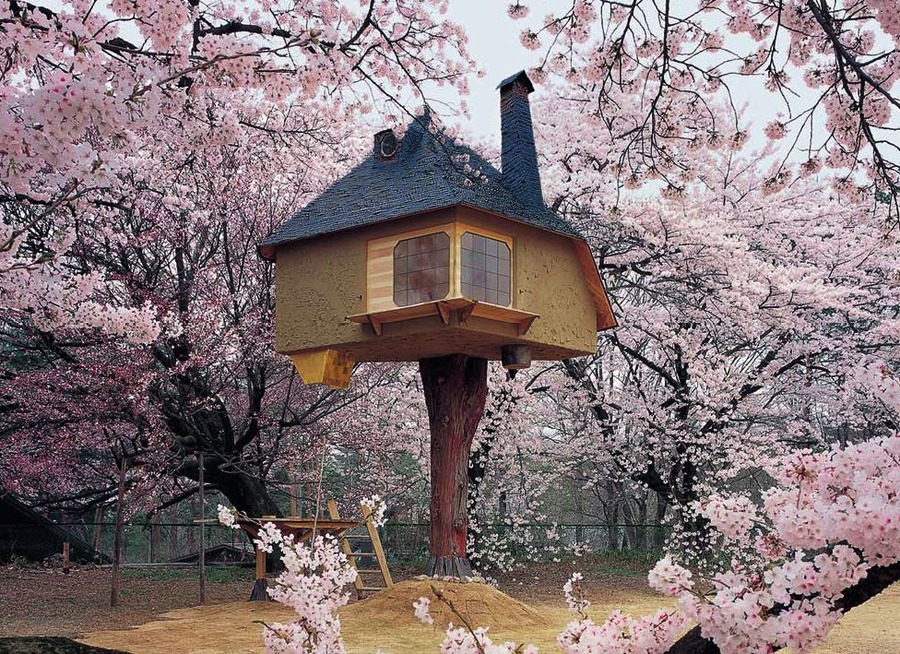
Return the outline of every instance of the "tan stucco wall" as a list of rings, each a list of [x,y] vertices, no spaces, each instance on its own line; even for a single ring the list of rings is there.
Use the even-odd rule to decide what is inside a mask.
[[[287,353],[306,349],[332,346],[352,352],[357,360],[407,360],[462,351],[498,360],[501,344],[522,343],[532,345],[534,359],[553,359],[594,352],[596,341],[596,312],[570,240],[564,237],[464,207],[459,207],[303,241],[277,249],[276,280],[276,350]],[[507,233],[514,238],[513,307],[541,314],[524,337],[518,338],[512,325],[492,323],[474,317],[461,326],[455,319],[445,326],[437,316],[384,325],[383,335],[377,337],[369,327],[347,321],[345,316],[365,312],[366,241],[395,234],[409,229],[446,223],[455,219],[481,228]]]
[[[526,335],[526,341],[548,344],[591,353],[596,349],[596,310],[575,253],[574,245],[571,239],[527,225],[491,216],[466,207],[459,207],[458,220],[509,234],[514,238],[514,268],[513,307],[540,315]],[[498,229],[498,220],[502,221],[503,227]]]

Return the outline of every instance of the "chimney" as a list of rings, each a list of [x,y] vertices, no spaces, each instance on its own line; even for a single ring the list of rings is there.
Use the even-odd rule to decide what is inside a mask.
[[[501,133],[502,145],[501,165],[502,169],[501,183],[526,204],[544,204],[541,187],[528,95],[535,90],[525,71],[520,72],[503,80],[498,87],[500,92]]]

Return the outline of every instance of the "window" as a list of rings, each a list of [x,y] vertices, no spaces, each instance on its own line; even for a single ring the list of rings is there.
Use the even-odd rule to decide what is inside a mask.
[[[400,241],[394,248],[393,257],[393,299],[396,306],[406,306],[423,302],[428,302],[446,297],[449,292],[450,282],[449,278],[450,264],[450,239],[446,233],[441,232]]]
[[[461,290],[464,297],[502,306],[509,306],[511,297],[510,276],[510,250],[507,243],[467,231],[461,238]]]

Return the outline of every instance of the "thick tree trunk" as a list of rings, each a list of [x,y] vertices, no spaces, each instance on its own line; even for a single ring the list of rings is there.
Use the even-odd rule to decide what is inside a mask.
[[[471,574],[471,567],[466,556],[468,467],[471,444],[484,411],[487,392],[487,360],[463,355],[444,356],[419,361],[431,433],[431,467],[430,538],[431,558],[426,572],[430,575],[463,577]]]
[[[255,519],[265,515],[274,515],[282,518],[282,512],[271,497],[263,480],[248,473],[240,470],[224,470],[220,467],[220,463],[215,456],[207,452],[206,456],[205,471],[206,482],[222,493],[232,504],[239,511]],[[198,475],[192,471],[189,477],[197,480]]]
[[[900,562],[887,566],[877,566],[869,570],[867,577],[845,591],[841,600],[837,602],[836,608],[843,613],[864,603],[900,580]],[[666,654],[720,654],[720,650],[714,642],[702,636],[699,625],[690,630],[669,649]]]

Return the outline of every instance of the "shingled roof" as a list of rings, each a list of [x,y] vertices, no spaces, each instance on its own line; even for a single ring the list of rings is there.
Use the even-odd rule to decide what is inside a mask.
[[[361,163],[295,214],[259,244],[260,255],[274,261],[276,247],[307,238],[351,229],[457,205],[468,205],[570,237],[584,240],[573,227],[546,206],[542,200],[539,185],[529,193],[515,193],[502,183],[500,172],[472,149],[438,133],[433,134],[430,112],[426,111],[424,115],[413,120],[408,127],[395,156],[381,161],[374,152]]]

